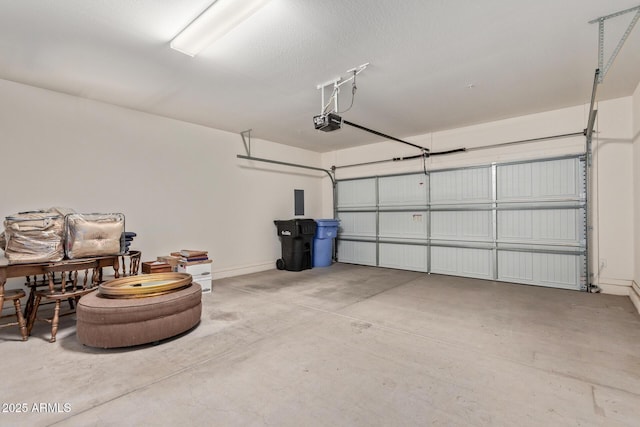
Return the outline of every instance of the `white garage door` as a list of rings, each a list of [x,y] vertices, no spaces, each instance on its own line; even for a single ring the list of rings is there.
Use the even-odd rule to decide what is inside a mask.
[[[337,181],[337,214],[341,221],[337,250],[338,261],[360,264],[579,290],[586,289],[586,200],[585,163],[582,156],[433,171],[428,174],[412,174]]]

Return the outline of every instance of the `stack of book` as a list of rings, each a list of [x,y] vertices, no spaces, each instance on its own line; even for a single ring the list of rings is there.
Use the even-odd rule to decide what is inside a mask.
[[[178,252],[172,252],[171,255],[179,258],[179,263],[188,263],[205,261],[209,261],[208,251],[198,250],[186,250],[184,249]]]
[[[190,274],[192,277],[192,282],[200,285],[203,293],[208,293],[212,292],[212,266],[213,260],[209,258],[208,252],[203,250],[181,250],[170,254],[178,260],[176,270],[177,272]]]

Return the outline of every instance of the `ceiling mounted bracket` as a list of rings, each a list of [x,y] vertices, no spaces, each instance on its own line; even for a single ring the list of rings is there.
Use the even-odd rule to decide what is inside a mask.
[[[244,131],[240,132],[243,142],[247,156],[251,156],[251,133],[252,129],[249,129]]]
[[[598,67],[600,71],[600,74],[598,78],[598,83],[602,83],[605,76],[635,25],[640,18],[640,5],[628,9],[604,16],[589,21],[589,24],[598,23],[599,27],[598,52]],[[606,20],[620,16],[635,11],[635,14],[623,35],[614,49],[606,64],[604,64],[604,25]]]
[[[338,77],[321,84],[317,85],[317,89],[321,91],[321,114],[325,114],[334,112],[338,113],[338,97],[341,86],[353,80],[355,80],[356,76],[366,69],[370,63],[365,63],[346,71],[346,73],[351,75],[348,78]],[[328,101],[325,104],[325,93],[327,88],[331,88],[331,94]],[[333,104],[333,108],[329,108]]]

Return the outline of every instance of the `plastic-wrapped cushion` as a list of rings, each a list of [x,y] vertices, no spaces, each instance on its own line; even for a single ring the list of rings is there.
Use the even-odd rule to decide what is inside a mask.
[[[5,229],[4,236],[4,244],[5,256],[11,264],[21,263],[56,262],[64,259],[64,215],[72,210],[61,208],[50,208],[52,209],[27,212],[23,212],[7,217],[4,222]]]
[[[121,253],[121,236],[125,228],[125,219],[124,215],[120,213],[102,214],[75,214],[70,214],[65,217],[66,239],[66,254],[69,259],[100,256],[117,255]]]

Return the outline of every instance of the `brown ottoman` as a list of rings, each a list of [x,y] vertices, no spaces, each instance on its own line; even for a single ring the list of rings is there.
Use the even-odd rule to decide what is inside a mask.
[[[115,299],[102,297],[96,292],[83,296],[77,303],[77,337],[80,343],[91,347],[110,348],[133,346],[157,341],[171,337],[191,329],[199,323],[202,309],[201,298],[202,293],[200,285],[193,281],[191,286],[180,290],[162,295],[142,298],[122,299]]]

